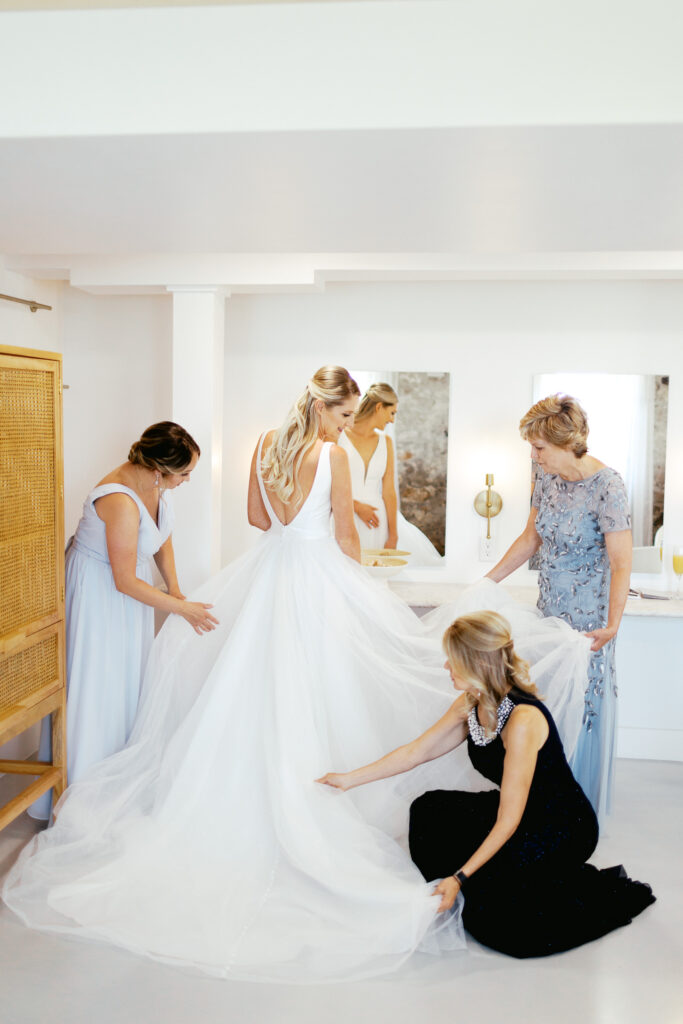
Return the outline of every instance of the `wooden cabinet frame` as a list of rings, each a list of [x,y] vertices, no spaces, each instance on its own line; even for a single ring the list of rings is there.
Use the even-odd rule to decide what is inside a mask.
[[[4,612],[0,608],[0,746],[52,713],[52,762],[0,760],[0,773],[14,774],[35,779],[0,809],[0,829],[22,813],[36,798],[52,787],[56,801],[66,786],[66,667],[64,617],[64,556],[62,385],[62,359],[61,354],[0,346],[0,500],[5,500],[5,516],[0,509],[0,585],[6,592],[0,594]],[[53,432],[48,430],[48,413],[43,401],[40,441],[31,436],[31,378],[36,380],[36,408],[45,397]],[[38,537],[52,554],[47,563],[31,566],[31,544]],[[28,525],[23,536],[12,520],[14,506],[24,513]],[[22,482],[14,464],[24,460],[35,479]],[[24,544],[29,552],[18,567],[12,552],[21,550]],[[41,459],[49,466],[49,480],[40,471]],[[26,430],[26,443],[22,448],[21,431]],[[21,410],[17,415],[12,411],[15,405]]]

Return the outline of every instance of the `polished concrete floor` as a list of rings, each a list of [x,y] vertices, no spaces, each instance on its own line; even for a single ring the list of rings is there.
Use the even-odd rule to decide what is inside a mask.
[[[683,763],[618,761],[616,808],[593,860],[600,866],[623,862],[631,876],[651,883],[659,901],[631,925],[579,949],[541,960],[517,961],[488,951],[471,942],[469,950],[441,958],[416,956],[396,974],[360,983],[326,986],[292,986],[228,982],[202,977],[140,959],[122,951],[36,933],[24,928],[4,906],[0,912],[0,1021],[4,1024],[143,1024],[196,1024],[390,1024],[656,1024],[683,1024],[683,897],[681,852],[683,835]],[[24,814],[0,834],[0,876],[37,826]]]

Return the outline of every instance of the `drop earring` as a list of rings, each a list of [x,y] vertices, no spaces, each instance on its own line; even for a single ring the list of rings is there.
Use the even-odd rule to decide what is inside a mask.
[[[155,487],[159,487],[159,472],[157,471],[156,473],[154,485]]]

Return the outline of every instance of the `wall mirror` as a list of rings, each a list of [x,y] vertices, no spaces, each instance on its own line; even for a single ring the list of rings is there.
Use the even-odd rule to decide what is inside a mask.
[[[577,399],[586,412],[590,429],[588,443],[590,453],[619,472],[625,481],[632,517],[634,549],[656,548],[659,542],[657,535],[663,524],[669,377],[661,375],[561,373],[536,374],[533,379],[533,402],[558,392],[571,395]],[[638,571],[638,556],[649,571],[662,569],[659,557],[648,557],[648,553],[635,551],[634,571]]]
[[[447,372],[406,372],[383,370],[349,370],[350,374],[357,382],[363,396],[373,383],[388,383],[398,397],[398,409],[395,422],[386,426],[384,432],[392,439],[396,455],[394,480],[398,501],[399,549],[410,551],[410,566],[442,565],[445,548],[448,436],[450,380]],[[359,456],[351,450],[348,457],[356,462]],[[362,476],[365,466],[359,462],[356,468]],[[378,536],[377,547],[384,547],[384,540]],[[357,477],[352,464],[352,479]]]

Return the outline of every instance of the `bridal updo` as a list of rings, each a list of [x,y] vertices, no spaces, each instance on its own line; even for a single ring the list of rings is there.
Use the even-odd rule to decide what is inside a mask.
[[[305,454],[320,436],[320,420],[314,404],[320,400],[328,409],[341,405],[350,398],[361,395],[359,387],[345,368],[337,366],[324,366],[318,370],[309,381],[304,392],[289,412],[283,424],[276,432],[271,444],[262,459],[262,473],[264,482],[284,504],[293,498],[297,500],[303,495],[297,479],[297,472]]]
[[[355,416],[355,424],[371,416],[375,411],[377,405],[380,404],[384,407],[395,405],[398,403],[398,397],[395,391],[388,383],[378,382],[371,385],[363,396]]]
[[[495,733],[497,722],[497,708],[505,696],[512,687],[521,692],[538,697],[537,689],[530,680],[528,663],[518,656],[514,649],[508,621],[495,611],[483,610],[457,618],[448,628],[443,637],[444,651],[455,674],[465,679],[477,689],[477,695],[468,693],[466,697],[471,708],[478,705],[482,712],[481,723],[489,736]]]
[[[199,446],[189,433],[182,426],[170,421],[162,421],[147,428],[138,440],[133,443],[128,454],[128,461],[132,464],[167,475],[183,472],[189,465],[195,453],[198,458],[201,454]]]
[[[556,394],[542,399],[530,408],[520,422],[519,429],[523,438],[531,442],[535,439],[541,439],[558,447],[570,450],[578,459],[587,453],[587,439],[589,431],[586,413],[574,398],[568,395]]]

